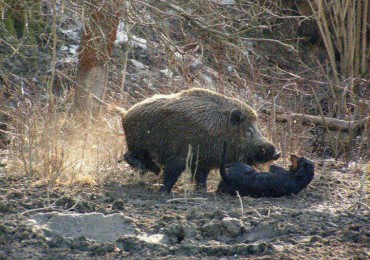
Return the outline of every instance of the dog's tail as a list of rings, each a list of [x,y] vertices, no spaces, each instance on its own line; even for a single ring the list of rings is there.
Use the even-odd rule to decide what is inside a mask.
[[[225,183],[229,184],[230,180],[226,170],[226,166],[227,152],[227,144],[225,140],[223,147],[223,150],[221,159],[220,170],[220,174],[222,178]]]

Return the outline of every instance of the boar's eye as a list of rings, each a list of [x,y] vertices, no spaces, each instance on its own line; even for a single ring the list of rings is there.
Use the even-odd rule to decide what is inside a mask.
[[[252,128],[248,128],[246,131],[246,136],[248,137],[252,137],[253,133],[253,129]]]

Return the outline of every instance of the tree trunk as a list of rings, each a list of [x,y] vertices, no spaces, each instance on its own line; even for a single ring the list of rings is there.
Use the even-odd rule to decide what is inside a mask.
[[[108,79],[108,66],[114,43],[116,36],[119,21],[118,4],[113,1],[104,1],[103,4],[99,4],[100,1],[92,1],[91,5],[87,6],[85,12],[88,14],[84,18],[84,27],[79,54],[79,63],[77,81],[87,91],[84,91],[79,88],[75,88],[75,110],[78,114],[94,116],[99,112],[99,104],[95,103],[92,99],[86,92],[93,94],[103,100]]]

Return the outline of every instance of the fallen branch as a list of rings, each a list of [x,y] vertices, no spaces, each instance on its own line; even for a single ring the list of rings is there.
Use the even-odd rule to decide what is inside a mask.
[[[62,212],[68,212],[74,210],[78,204],[80,200],[80,196],[78,196],[76,201],[74,205],[71,207],[67,209],[64,209],[55,205],[58,200],[62,198],[62,197],[57,199],[55,202],[48,206],[41,208],[37,208],[24,211],[19,214],[21,216],[32,213],[41,212],[55,211]]]
[[[167,203],[178,202],[193,202],[206,201],[209,199],[205,198],[197,197],[199,198],[178,198],[170,199],[166,201]]]
[[[348,120],[335,119],[337,118],[324,117],[324,119],[320,116],[315,116],[304,114],[298,113],[280,114],[276,113],[276,121],[279,122],[284,123],[291,119],[295,120],[299,119],[300,121],[301,119],[303,124],[313,124],[317,126],[322,126],[326,123],[330,131],[331,130],[341,131],[356,130],[360,130],[364,127],[367,122],[368,124],[370,120],[370,116],[363,118],[365,119],[355,121],[351,120],[347,121]],[[261,111],[267,114],[270,114],[270,112],[266,110]]]

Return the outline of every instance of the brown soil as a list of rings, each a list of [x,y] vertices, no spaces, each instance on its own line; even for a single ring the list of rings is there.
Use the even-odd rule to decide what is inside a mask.
[[[95,242],[84,237],[74,238],[49,235],[36,229],[30,222],[31,217],[44,211],[51,212],[47,209],[27,213],[28,210],[42,208],[46,200],[46,186],[39,183],[36,179],[14,174],[5,174],[5,168],[0,166],[0,259],[118,259],[122,258],[147,259],[159,258],[164,259],[235,259],[242,258],[265,259],[369,259],[370,249],[370,232],[369,189],[366,185],[361,189],[361,180],[364,170],[344,166],[332,161],[316,161],[317,170],[315,178],[308,188],[294,196],[278,198],[242,198],[243,212],[238,198],[211,192],[194,194],[192,200],[184,200],[184,181],[178,183],[173,194],[165,195],[157,193],[161,179],[151,173],[141,177],[125,166],[122,173],[114,173],[101,184],[94,186],[60,187],[52,189],[50,200],[55,203],[54,211],[62,211],[84,213],[99,212],[105,215],[119,213],[133,220],[133,224],[138,231],[138,235],[124,234],[114,242]],[[209,179],[209,190],[215,190],[219,179],[218,173],[214,172]],[[139,239],[139,235],[149,237],[163,236],[160,242],[149,239]]]

